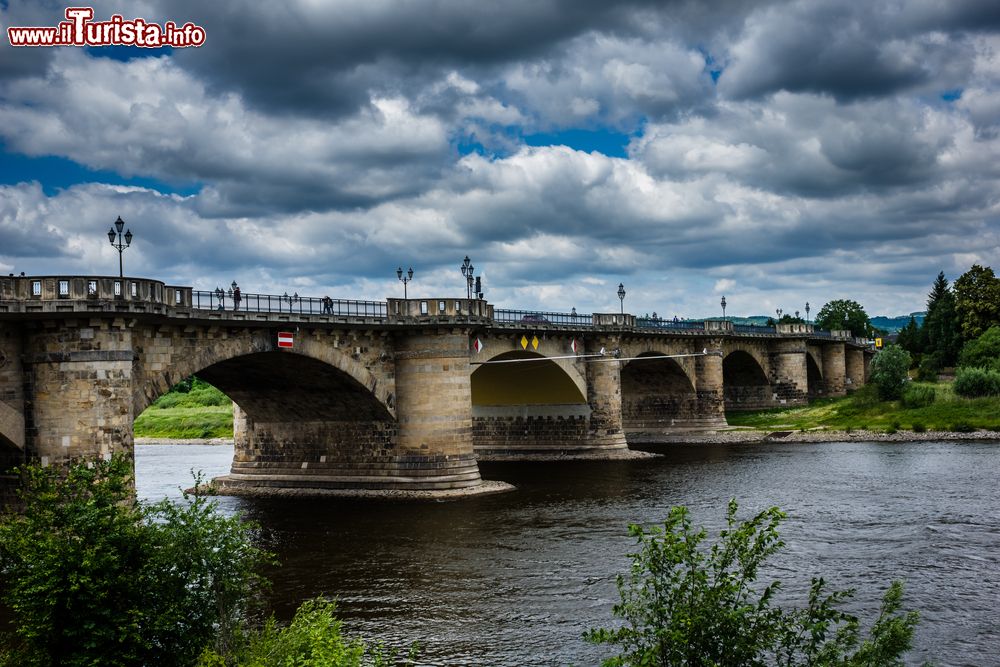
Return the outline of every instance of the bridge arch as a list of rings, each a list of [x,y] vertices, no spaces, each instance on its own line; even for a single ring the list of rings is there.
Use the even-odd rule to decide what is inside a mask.
[[[675,360],[661,353],[652,351],[642,353],[621,368],[622,416],[623,428],[627,434],[657,433],[675,427],[681,427],[698,418],[698,403],[694,384],[685,368]]]
[[[572,377],[557,361],[548,359],[545,355],[530,351],[508,351],[492,357],[489,363],[480,364],[471,374],[472,406],[549,405],[586,404],[586,388],[580,386],[579,378]]]
[[[746,410],[770,407],[774,403],[771,385],[764,368],[755,356],[744,350],[733,350],[723,358],[723,382],[725,410]]]
[[[279,350],[275,345],[272,332],[249,332],[241,336],[233,336],[220,340],[209,338],[183,339],[184,344],[172,347],[168,362],[152,372],[140,373],[133,394],[133,409],[136,416],[179,381],[196,374],[217,387],[232,398],[252,417],[262,414],[271,415],[276,406],[282,406],[283,420],[300,419],[317,420],[317,410],[338,414],[332,400],[346,396],[368,399],[349,401],[357,418],[372,418],[381,421],[395,418],[393,386],[386,382],[381,382],[359,361],[331,343],[304,336],[297,340],[294,350]],[[148,356],[139,360],[143,366],[153,366]],[[316,397],[296,402],[295,398],[311,395]]]

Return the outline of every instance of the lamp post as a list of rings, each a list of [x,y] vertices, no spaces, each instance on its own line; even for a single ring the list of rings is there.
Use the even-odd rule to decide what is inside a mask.
[[[467,298],[471,298],[474,282],[474,268],[468,255],[464,258],[463,263],[460,267],[462,274],[466,279],[467,289]]]
[[[108,233],[109,240],[112,246],[118,250],[119,254],[119,260],[120,278],[123,278],[123,260],[122,255],[124,249],[129,247],[133,236],[129,228],[122,237],[122,230],[125,224],[119,215]]]
[[[411,266],[407,272],[406,277],[404,277],[401,266],[397,268],[397,276],[399,280],[403,283],[404,287],[404,300],[407,299],[407,284],[412,280],[414,272]]]
[[[623,302],[625,297],[626,293],[623,283],[620,283],[618,289],[617,294],[620,300],[621,314],[624,314]]]
[[[777,308],[776,311],[778,321],[780,321],[783,313],[783,311],[781,308]]]
[[[810,322],[809,321],[809,319],[810,305],[808,301],[805,303],[806,323]]]
[[[217,287],[214,291],[214,296],[219,300],[218,310],[224,310],[224,299],[226,294],[224,290],[217,286]]]
[[[723,321],[726,317],[725,313],[727,305],[726,299],[724,295],[723,295],[721,299],[720,305],[721,305],[723,317]]]

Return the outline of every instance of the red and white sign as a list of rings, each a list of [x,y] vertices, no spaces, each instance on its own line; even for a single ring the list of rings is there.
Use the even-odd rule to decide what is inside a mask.
[[[294,348],[294,337],[292,332],[279,332],[277,335],[277,346],[280,348]]]
[[[578,350],[578,344],[575,338],[571,340],[571,342],[570,346],[572,353],[576,354]]]
[[[481,340],[477,337],[472,344],[473,349],[476,353],[480,353],[484,349],[484,345]]]

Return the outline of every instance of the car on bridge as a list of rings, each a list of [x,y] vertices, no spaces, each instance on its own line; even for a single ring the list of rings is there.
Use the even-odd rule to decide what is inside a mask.
[[[552,324],[549,320],[540,313],[530,313],[525,315],[521,319],[521,323],[528,324]]]

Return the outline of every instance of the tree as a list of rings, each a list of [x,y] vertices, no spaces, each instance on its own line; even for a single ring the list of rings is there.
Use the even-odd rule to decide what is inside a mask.
[[[943,367],[955,365],[961,344],[958,322],[955,309],[955,297],[943,272],[939,273],[928,296],[926,317],[921,328],[920,341],[925,356],[922,362],[926,364],[928,372],[935,372]]]
[[[1000,326],[993,325],[977,339],[969,341],[963,346],[959,361],[961,367],[975,367],[989,369],[1000,370]]]
[[[861,305],[855,301],[842,299],[832,301],[824,305],[820,310],[815,321],[816,325],[821,329],[834,330],[850,330],[854,336],[863,337],[869,337],[873,332],[870,319]]]
[[[987,329],[994,324],[1000,324],[1000,281],[990,267],[985,267],[975,264],[954,282],[955,310],[962,338],[967,341],[977,338]]]
[[[908,352],[897,345],[890,345],[877,353],[871,363],[871,381],[876,387],[881,400],[895,400],[901,397],[908,376],[907,372],[911,365],[911,358]]]
[[[923,352],[921,343],[920,328],[912,314],[909,321],[898,333],[897,344],[911,354],[915,359]]]
[[[603,662],[604,666],[662,666],[757,665],[774,664],[784,667],[803,665],[902,665],[901,655],[909,649],[918,616],[915,612],[900,613],[903,587],[895,581],[883,598],[882,613],[863,642],[858,619],[837,607],[852,596],[852,591],[826,593],[826,582],[820,578],[813,578],[807,608],[786,610],[773,605],[780,581],[762,587],[755,584],[761,565],[784,546],[776,530],[786,515],[774,506],[746,521],[737,521],[737,502],[730,501],[727,513],[727,528],[720,532],[718,541],[706,550],[701,546],[706,536],[704,529],[694,530],[686,507],[672,507],[664,526],[646,530],[636,525],[629,526],[629,534],[637,538],[639,552],[631,554],[632,565],[627,575],[618,575],[618,587],[622,602],[614,606],[613,614],[626,622],[621,628],[591,630],[584,635],[588,641],[618,645],[623,652]]]
[[[109,460],[76,464],[62,475],[51,467],[28,466],[22,469],[24,512],[0,517],[0,569],[8,582],[3,598],[14,614],[13,631],[17,644],[3,657],[8,664],[25,666],[62,665],[191,665],[207,644],[226,649],[245,621],[262,583],[255,571],[268,555],[252,545],[250,525],[215,513],[213,505],[199,496],[178,506],[167,501],[149,506],[133,501],[130,460],[119,454]]]

